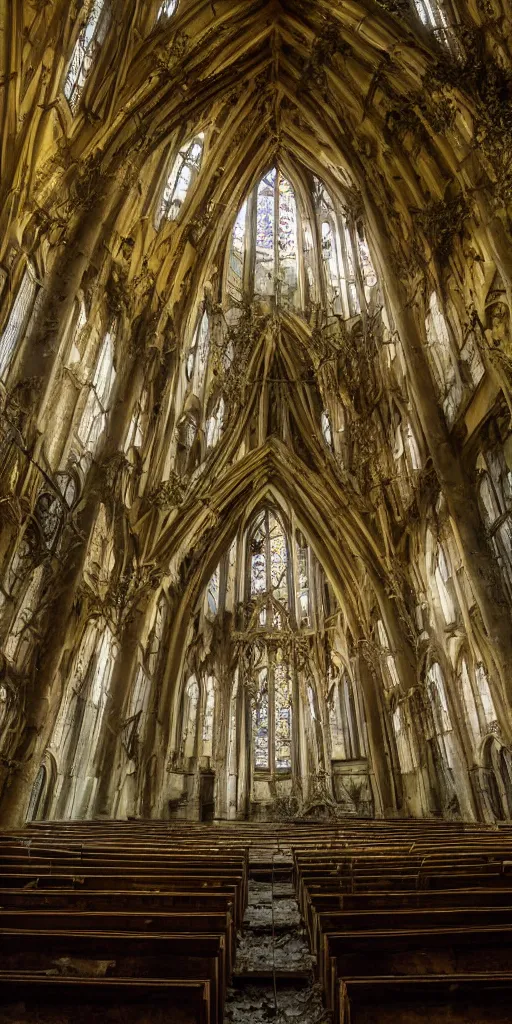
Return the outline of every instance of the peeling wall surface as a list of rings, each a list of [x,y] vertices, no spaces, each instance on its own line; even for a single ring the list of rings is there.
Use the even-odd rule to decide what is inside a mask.
[[[509,0],[333,0],[144,0],[0,0],[0,822],[17,826],[26,820],[139,817],[198,821],[426,817],[494,822],[512,818],[512,411],[511,56]]]

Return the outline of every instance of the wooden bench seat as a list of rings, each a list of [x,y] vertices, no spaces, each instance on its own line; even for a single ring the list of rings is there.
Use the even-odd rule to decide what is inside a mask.
[[[384,977],[347,977],[340,981],[335,1020],[341,1024],[409,1024],[469,1024],[512,1024],[512,973],[491,972],[471,974],[421,975],[396,978]]]
[[[445,928],[398,931],[326,933],[322,937],[322,947],[318,965],[318,974],[329,1008],[333,1009],[339,979],[347,977],[402,976],[420,973],[442,975],[448,973],[475,973],[485,964],[486,969],[506,971],[510,964],[510,954],[512,946],[512,926],[485,926],[477,928]]]
[[[200,933],[189,934],[95,930],[86,931],[0,928],[0,949],[3,970],[26,970],[51,973],[55,966],[64,965],[73,974],[73,961],[78,960],[82,974],[94,976],[96,964],[100,961],[107,977],[167,978],[195,979],[206,978],[210,981],[212,1024],[221,1024],[226,987],[231,977],[227,970],[226,936]]]
[[[27,971],[0,971],[0,1006],[5,1012],[11,1008],[17,1016],[9,1015],[10,1020],[23,1019],[24,1024],[37,1024],[58,1019],[61,1024],[99,1024],[105,1020],[105,1010],[115,1010],[117,1017],[127,1024],[160,1024],[164,1018],[174,1024],[212,1024],[210,983],[208,979],[183,980],[177,979],[90,978],[46,976]]]

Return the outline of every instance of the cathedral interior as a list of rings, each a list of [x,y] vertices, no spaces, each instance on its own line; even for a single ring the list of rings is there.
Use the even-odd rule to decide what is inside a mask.
[[[0,0],[0,951],[0,1024],[110,1021],[191,1024],[454,1022],[512,1021],[512,845],[512,13],[508,0]]]

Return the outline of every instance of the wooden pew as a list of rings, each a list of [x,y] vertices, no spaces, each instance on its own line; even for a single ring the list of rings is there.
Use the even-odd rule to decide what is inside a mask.
[[[338,1003],[339,1012],[335,1020],[343,1024],[403,1024],[460,1024],[512,1024],[512,973],[465,974],[424,975],[395,978],[386,977],[360,978],[347,977],[340,982]]]
[[[0,971],[0,1006],[12,1021],[22,1017],[24,1024],[39,1024],[42,1010],[51,1011],[62,1024],[88,1024],[92,1021],[103,1021],[109,1009],[126,1024],[160,1024],[164,1019],[176,1024],[211,1024],[211,1007],[210,984],[208,980],[106,978],[48,977],[25,971]]]

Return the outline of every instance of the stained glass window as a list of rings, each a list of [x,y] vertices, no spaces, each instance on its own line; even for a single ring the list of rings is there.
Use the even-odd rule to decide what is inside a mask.
[[[78,36],[67,72],[64,87],[64,93],[74,114],[76,111],[90,70],[105,36],[107,27],[107,17],[104,11],[105,0],[93,0],[89,15]]]
[[[275,764],[276,770],[289,770],[291,766],[291,750],[292,706],[291,683],[288,665],[284,662],[282,652],[278,649],[274,666],[275,733]]]
[[[251,564],[251,576],[250,597],[260,599],[267,594],[268,602],[261,601],[260,624],[276,629],[282,628],[282,617],[274,602],[288,606],[288,554],[286,537],[277,516],[270,510],[264,510],[258,516],[251,532],[249,541]]]
[[[297,211],[294,191],[289,181],[280,175],[279,180],[278,242],[280,296],[282,300],[292,299],[296,291],[298,282],[297,241]]]
[[[256,255],[254,288],[257,295],[273,295],[275,290],[275,238],[274,234],[275,224],[275,194],[276,172],[274,168],[261,180],[257,193],[256,242]]]
[[[310,606],[309,583],[309,549],[304,537],[298,533],[297,536],[297,569],[298,577],[297,581],[298,585],[297,589],[298,595],[298,622],[300,626],[306,626],[310,624]]]
[[[279,649],[268,654],[268,664],[258,669],[257,682],[257,693],[253,705],[253,725],[254,765],[256,770],[287,771],[291,769],[292,722],[292,686],[289,665],[285,660],[282,651]]]
[[[180,149],[166,182],[162,196],[157,219],[157,226],[159,226],[163,219],[176,220],[186,199],[190,186],[200,170],[202,160],[204,144],[204,133],[200,132]]]
[[[268,673],[267,667],[260,669],[258,681],[258,691],[253,711],[254,749],[254,764],[256,769],[263,770],[269,770],[269,726]]]

